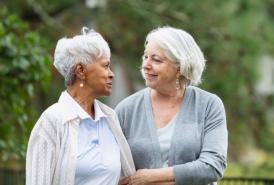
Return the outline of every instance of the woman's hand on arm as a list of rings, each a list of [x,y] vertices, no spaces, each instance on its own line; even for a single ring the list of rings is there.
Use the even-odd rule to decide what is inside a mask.
[[[125,177],[120,180],[118,185],[128,185],[129,184],[130,176],[129,177]]]
[[[173,172],[173,168],[171,167],[166,167],[168,168],[152,169],[141,169],[139,170],[129,178],[128,183],[128,185],[171,185],[175,184]]]

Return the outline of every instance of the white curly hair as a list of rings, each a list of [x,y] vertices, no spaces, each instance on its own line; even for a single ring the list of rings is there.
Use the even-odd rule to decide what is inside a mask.
[[[75,77],[74,70],[74,66],[79,63],[86,64],[90,63],[94,60],[102,57],[109,58],[111,54],[110,49],[108,44],[99,33],[93,30],[83,26],[81,35],[77,35],[71,38],[62,38],[58,41],[55,49],[54,58],[54,65],[60,74],[64,77],[66,86],[73,84]]]

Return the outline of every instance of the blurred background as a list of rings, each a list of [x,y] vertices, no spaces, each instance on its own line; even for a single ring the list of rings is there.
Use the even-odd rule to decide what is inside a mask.
[[[0,0],[0,125],[0,170],[0,178],[4,178],[7,171],[24,172],[26,146],[31,129],[39,116],[48,106],[57,101],[60,94],[65,88],[62,78],[52,66],[54,49],[58,39],[65,36],[69,37],[79,33],[82,26],[87,26],[101,33],[109,43],[112,51],[111,63],[115,76],[113,94],[109,97],[101,100],[113,107],[125,97],[144,87],[143,81],[139,72],[146,34],[151,30],[160,26],[170,25],[188,31],[195,39],[203,51],[207,60],[207,66],[203,76],[203,82],[200,87],[216,94],[221,97],[225,105],[229,132],[229,138],[228,167],[225,173],[225,177],[251,177],[274,178],[274,12],[274,0],[190,0],[91,0]]]

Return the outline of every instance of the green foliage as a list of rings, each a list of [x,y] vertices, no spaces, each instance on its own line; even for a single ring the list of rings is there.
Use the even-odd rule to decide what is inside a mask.
[[[242,164],[234,162],[229,162],[229,164],[227,170],[226,170],[224,175],[228,177],[254,177],[269,178],[273,178],[274,164],[273,153],[269,153],[268,155],[264,154],[266,153],[253,151],[254,152],[256,153],[254,157],[256,157],[256,160],[250,163],[246,164]]]
[[[18,13],[19,15],[23,15],[31,19],[36,18],[31,16],[35,16],[35,11],[37,10],[31,9],[35,6],[37,7],[34,7],[39,9],[42,8],[44,9],[41,11],[45,11],[50,14],[58,14],[60,11],[72,6],[80,2],[77,0],[57,0],[59,1],[51,0],[11,0],[13,1],[7,0],[2,0],[3,4],[7,6],[7,8],[13,11]],[[39,17],[35,17],[38,18],[39,20]]]
[[[35,93],[41,92],[41,90],[46,88],[48,82],[50,77],[49,59],[46,48],[48,44],[45,40],[40,37],[37,33],[30,31],[26,23],[21,20],[15,14],[8,14],[7,9],[0,9],[0,19],[2,20],[0,23],[0,97],[1,101],[0,110],[1,114],[0,115],[0,156],[4,162],[11,159],[22,160],[24,158],[27,140],[31,129],[36,118],[34,105],[32,101]]]

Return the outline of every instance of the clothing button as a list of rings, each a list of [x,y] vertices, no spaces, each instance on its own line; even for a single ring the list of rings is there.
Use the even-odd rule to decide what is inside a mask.
[[[92,140],[91,142],[97,145],[98,145],[99,141],[97,138],[96,140]]]

